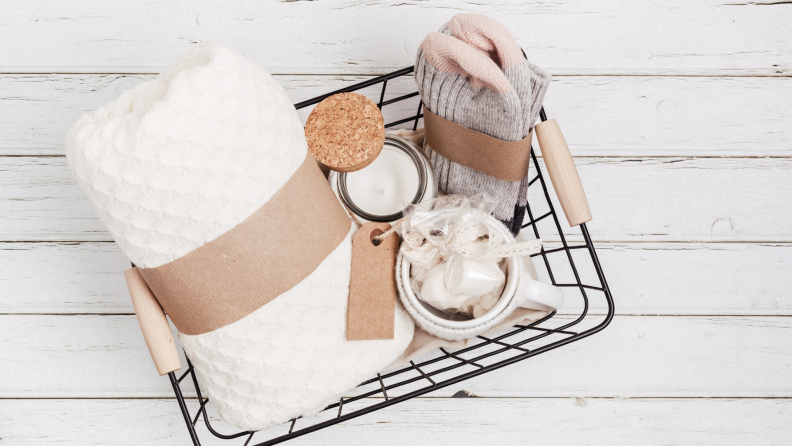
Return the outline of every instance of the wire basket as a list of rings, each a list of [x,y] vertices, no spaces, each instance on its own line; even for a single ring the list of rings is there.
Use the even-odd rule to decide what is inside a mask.
[[[567,233],[566,237],[551,198],[551,191],[532,148],[532,176],[529,185],[529,197],[525,212],[528,221],[523,226],[540,239],[540,232],[559,238],[557,244],[546,244],[542,251],[534,256],[541,257],[542,262],[535,262],[541,279],[566,289],[566,302],[577,302],[572,313],[566,306],[564,315],[553,313],[528,325],[518,325],[495,337],[478,336],[469,347],[453,352],[442,349],[407,367],[373,377],[359,385],[354,395],[344,397],[324,410],[318,419],[294,419],[282,426],[259,432],[248,431],[220,433],[230,427],[220,427],[221,421],[212,414],[209,399],[203,397],[192,365],[187,357],[188,369],[178,378],[173,371],[168,374],[191,439],[196,446],[200,445],[199,432],[203,430],[198,423],[202,417],[206,430],[218,439],[233,440],[227,444],[266,446],[277,444],[428,393],[501,368],[582,339],[603,330],[610,322],[614,313],[613,300],[585,223],[578,226],[581,235]],[[378,105],[386,116],[384,107],[399,104],[401,112],[414,101],[415,106],[407,117],[396,119],[386,124],[386,128],[412,124],[413,131],[422,117],[418,91],[386,99],[387,82],[412,73],[414,67],[409,67],[295,104],[298,110],[317,104],[327,97],[339,93],[366,90],[380,86]],[[186,379],[197,397],[197,407],[191,414],[182,387]],[[539,116],[543,122],[547,119],[543,108]],[[599,310],[597,315],[589,311],[594,306]]]

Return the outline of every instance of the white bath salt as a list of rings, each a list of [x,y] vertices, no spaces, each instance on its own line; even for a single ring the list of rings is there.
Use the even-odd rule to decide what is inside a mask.
[[[481,296],[481,297],[468,313],[472,314],[474,318],[478,318],[483,316],[491,309],[492,309],[499,300],[502,293],[502,286],[500,289],[493,293]]]
[[[422,268],[417,268],[411,272],[415,285],[414,290],[419,298],[433,307],[451,314],[459,313],[475,317],[479,314],[483,315],[497,303],[505,285],[505,275],[501,266],[496,259],[475,259],[454,258],[449,262],[435,262]],[[456,289],[448,286],[449,282],[454,283]],[[448,280],[451,274],[456,275],[454,279]]]
[[[493,292],[503,284],[505,283],[505,275],[498,264],[497,259],[472,259],[459,256],[453,256],[446,266],[447,270],[445,278],[447,288],[450,293],[474,296],[482,296]]]
[[[435,308],[452,313],[456,313],[460,309],[467,305],[472,296],[466,295],[453,294],[448,291],[445,279],[446,269],[444,264],[439,264],[428,270],[425,274],[423,283],[420,289],[420,298]]]
[[[416,206],[405,218],[403,225],[403,242],[400,250],[405,259],[411,263],[411,288],[419,299],[437,309],[450,314],[478,318],[494,308],[504,292],[506,280],[506,258],[528,256],[541,250],[541,240],[506,243],[497,223],[492,223],[490,214],[494,201],[484,193],[471,197],[454,195],[444,196]]]

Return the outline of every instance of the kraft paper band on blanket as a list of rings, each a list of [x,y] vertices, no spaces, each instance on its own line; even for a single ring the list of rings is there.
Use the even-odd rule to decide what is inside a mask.
[[[350,221],[340,202],[336,199],[312,156],[308,155],[295,173],[268,202],[244,221],[218,238],[180,258],[159,267],[140,269],[142,275],[164,309],[181,333],[195,335],[212,331],[241,319],[299,283],[306,277],[344,240],[350,229]]]
[[[459,125],[434,114],[423,105],[425,132],[425,141],[435,152],[452,161],[475,170],[505,181],[516,182],[522,181],[528,174],[530,159],[532,132],[521,140],[512,142],[501,140]]]

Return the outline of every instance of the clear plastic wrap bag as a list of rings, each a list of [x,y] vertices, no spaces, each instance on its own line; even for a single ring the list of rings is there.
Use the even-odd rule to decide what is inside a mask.
[[[404,241],[401,249],[403,254],[411,263],[411,287],[416,296],[428,304],[453,316],[468,318],[480,317],[497,303],[503,291],[506,280],[506,266],[505,257],[529,255],[541,249],[541,240],[506,244],[501,233],[488,222],[490,214],[498,203],[490,196],[483,193],[470,197],[455,195],[445,196],[407,208],[402,225]]]
[[[503,261],[496,259],[471,259],[458,255],[452,255],[445,265],[445,283],[449,292],[456,294],[461,294],[473,296],[494,293],[505,281],[505,274],[499,265]]]

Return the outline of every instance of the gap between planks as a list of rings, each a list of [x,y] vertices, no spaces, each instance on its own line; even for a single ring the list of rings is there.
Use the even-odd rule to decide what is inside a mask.
[[[785,159],[792,158],[792,155],[758,155],[754,156],[744,155],[692,155],[688,156],[672,155],[650,155],[642,156],[611,154],[604,154],[602,155],[576,155],[573,159],[602,158],[631,160],[654,159],[671,159],[686,160],[709,159]],[[0,158],[64,158],[67,156],[62,153],[62,149],[51,148],[35,149],[5,147],[7,148],[0,148]],[[537,156],[538,159],[544,159],[540,152]],[[29,151],[34,153],[25,154],[19,153],[25,151]]]
[[[792,245],[791,241],[746,240],[726,241],[710,240],[671,240],[667,241],[647,240],[593,240],[595,250],[602,245],[613,244],[678,244],[683,245],[706,244],[737,244],[771,246],[787,246]],[[29,239],[20,238],[12,240],[0,240],[0,244],[52,244],[75,245],[86,243],[117,243],[109,238],[104,240],[100,239],[81,240],[67,239]],[[571,245],[582,241],[573,240],[567,235],[567,242]],[[560,241],[552,239],[548,239],[548,243],[560,243]],[[562,214],[559,218],[563,218]]]
[[[576,76],[599,77],[732,77],[775,77],[779,78],[792,77],[792,72],[785,68],[781,71],[777,68],[766,68],[760,67],[733,69],[709,69],[664,68],[661,72],[654,69],[630,68],[618,68],[611,71],[581,67],[575,68],[545,67],[545,70],[555,77],[572,77]],[[75,75],[79,74],[92,75],[158,75],[166,68],[165,66],[151,67],[136,67],[122,66],[116,67],[72,66],[0,66],[0,74],[7,75]],[[312,76],[380,76],[408,67],[405,66],[339,69],[338,67],[264,67],[271,75]]]
[[[564,397],[550,396],[534,396],[530,397],[518,396],[498,396],[494,397],[473,395],[464,397],[444,396],[430,396],[420,395],[410,399],[450,400],[455,399],[466,400],[473,399],[494,401],[495,400],[565,400],[572,399],[597,400],[792,400],[792,397],[776,397],[772,396],[762,397],[749,396],[745,397],[739,396],[676,396],[668,397],[658,396],[634,397],[568,396]],[[176,401],[176,397],[99,397],[71,397],[67,398],[59,397],[0,397],[0,401],[7,401],[22,400],[26,401],[43,400],[115,400]],[[198,400],[198,396],[191,396],[183,395],[184,400]],[[371,396],[363,399],[385,399],[381,396]]]
[[[673,314],[645,313],[619,313],[618,309],[614,316],[615,317],[670,317],[674,318],[681,317],[698,317],[705,318],[709,317],[722,318],[743,318],[747,317],[768,318],[781,318],[792,317],[792,314],[718,314],[714,313],[708,314],[702,314],[698,313],[692,314],[683,313]],[[0,313],[0,317],[5,316],[135,316],[135,312],[117,313],[48,313]],[[590,309],[586,315],[599,316],[606,314],[598,309]],[[574,316],[579,315],[576,313],[558,313],[558,316]]]
[[[667,244],[671,245],[676,244],[684,245],[703,244],[745,244],[775,246],[783,246],[792,245],[791,241],[772,241],[758,240],[754,241],[748,240],[724,241],[690,240],[671,240],[667,241],[635,240],[594,240],[595,248],[600,245],[609,244]],[[39,244],[52,244],[75,245],[86,243],[116,243],[113,239],[103,240],[82,240],[66,239],[60,240],[56,239],[40,240],[23,240],[12,240],[0,241],[0,244],[8,244],[13,243],[26,244],[30,243]],[[558,241],[550,240],[551,243],[561,243]]]

